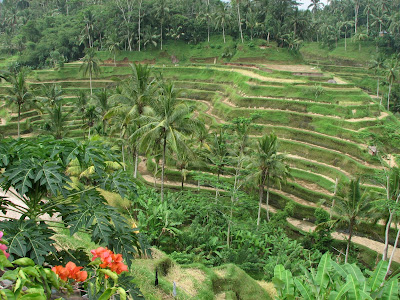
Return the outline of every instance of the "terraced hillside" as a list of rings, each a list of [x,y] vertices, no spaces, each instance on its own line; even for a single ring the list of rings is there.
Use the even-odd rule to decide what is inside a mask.
[[[162,73],[165,78],[172,80],[181,91],[180,100],[196,105],[198,117],[204,119],[208,127],[226,123],[237,117],[248,117],[255,113],[259,115],[255,122],[260,125],[252,129],[252,138],[273,132],[277,135],[280,141],[280,151],[285,152],[292,170],[293,179],[280,189],[276,187],[272,189],[270,202],[274,210],[284,209],[288,203],[294,204],[294,216],[290,223],[307,231],[313,227],[315,209],[323,203],[322,207],[329,211],[336,180],[347,181],[351,178],[363,174],[372,175],[383,167],[377,157],[369,154],[366,137],[372,133],[377,136],[386,134],[384,124],[395,124],[399,123],[392,115],[384,110],[375,99],[352,83],[348,83],[345,76],[341,79],[335,74],[305,65],[267,64],[257,64],[237,62],[225,64],[154,65],[154,71]],[[73,111],[79,90],[89,91],[89,82],[79,74],[80,63],[69,63],[59,70],[36,70],[30,77],[31,88],[39,87],[43,84],[57,83],[64,90],[64,107]],[[115,77],[122,77],[129,74],[129,61],[125,60],[115,64],[105,63],[102,67],[102,74],[92,82],[95,89],[116,87]],[[21,124],[22,131],[27,136],[40,133],[39,129],[47,117],[33,108],[23,113]],[[365,235],[376,243],[370,242],[370,247],[380,252],[383,226],[378,224],[358,227],[358,235]],[[16,134],[16,114],[4,108],[0,108],[1,116],[0,133],[6,136]],[[77,113],[71,113],[68,117],[69,136],[82,138],[87,130]],[[215,170],[211,165],[199,168],[193,165],[186,179],[186,187],[198,188],[198,183],[194,176],[201,171],[209,176],[215,176]],[[140,165],[141,178],[152,183],[153,162],[143,160]],[[181,175],[173,165],[168,165],[167,182],[170,186],[180,185]],[[394,164],[398,149],[393,145],[388,144],[384,146],[387,153],[388,163]],[[370,175],[365,183],[373,189],[382,189]],[[226,169],[223,175],[225,180],[230,180],[231,173]],[[7,87],[3,83],[0,87],[0,94],[4,94]],[[400,255],[395,259],[400,263]]]

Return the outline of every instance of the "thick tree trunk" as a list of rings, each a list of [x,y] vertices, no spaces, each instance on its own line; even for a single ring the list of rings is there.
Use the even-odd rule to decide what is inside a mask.
[[[162,171],[161,178],[161,201],[165,200],[164,199],[164,173],[165,169],[166,151],[166,136],[164,136],[163,153]]]
[[[347,263],[348,262],[348,258],[350,246],[352,236],[353,232],[354,221],[352,220],[350,220],[349,229],[349,235],[347,243],[345,258],[345,263]]]

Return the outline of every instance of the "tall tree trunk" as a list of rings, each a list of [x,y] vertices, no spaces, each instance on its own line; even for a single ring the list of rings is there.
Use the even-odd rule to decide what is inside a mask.
[[[228,221],[227,239],[227,246],[229,249],[230,245],[230,240],[231,230],[231,226],[233,214],[233,205],[234,197],[231,197],[231,202],[230,215],[230,219]]]
[[[89,70],[89,75],[90,85],[90,89],[91,97],[93,93],[92,92],[92,73],[90,68]]]
[[[161,201],[165,200],[164,199],[164,173],[165,169],[166,151],[166,135],[164,135],[163,153],[162,171],[161,178]]]
[[[392,81],[389,85],[389,88],[387,102],[387,109],[389,112],[389,107],[390,97],[392,85]]]
[[[161,22],[160,38],[161,42],[160,43],[161,47],[161,51],[163,48],[163,22]]]
[[[21,108],[21,104],[18,104],[18,119],[17,128],[18,134],[18,138],[20,138],[20,122]]]
[[[264,189],[264,185],[260,184],[259,187],[259,205],[257,221],[257,229],[259,228],[261,216],[261,211],[263,196]]]
[[[345,258],[345,263],[349,262],[348,261],[348,258],[350,246],[352,236],[353,232],[354,220],[352,219],[350,220],[349,229],[349,235],[347,243]]]
[[[270,221],[269,208],[269,193],[270,195],[269,190],[270,178],[268,174],[267,177],[267,193],[266,198],[267,214],[267,219],[268,223]]]
[[[367,37],[369,34],[369,15],[367,12],[367,25],[366,23],[367,27]]]
[[[138,25],[138,50],[140,53],[141,49],[141,14],[142,0],[139,0],[139,8]]]
[[[138,148],[139,147],[135,146],[134,151],[134,158],[135,162],[134,169],[134,178],[137,178],[138,164],[138,156],[139,158],[138,152]]]
[[[240,8],[239,1],[237,1],[237,5],[238,17],[238,22],[240,34],[241,42],[244,43],[243,38],[242,28],[241,23]]]
[[[345,51],[347,51],[347,29],[345,32]]]
[[[218,167],[217,180],[216,188],[215,191],[216,189],[215,197],[215,201],[219,200],[218,199],[219,192],[218,187],[219,186],[220,174],[221,172],[219,168]]]
[[[223,24],[223,39],[224,43],[226,43],[225,32],[225,27]]]
[[[268,30],[267,39],[267,44],[269,45],[270,36],[270,32]]]
[[[378,74],[377,85],[377,97],[379,97],[379,91],[380,79]]]
[[[386,225],[385,232],[385,244],[382,256],[382,260],[386,260],[388,255],[389,241],[389,234],[392,221],[394,213],[393,211],[390,211],[390,214]],[[400,194],[398,196],[397,195],[396,204],[399,202]],[[387,198],[389,199],[389,195]],[[389,180],[388,178],[387,180]]]
[[[390,271],[390,267],[392,263],[394,256],[395,252],[397,248],[398,243],[400,235],[400,228],[399,228],[397,233],[396,238],[391,255],[391,257],[390,257],[388,265],[387,270],[385,277],[387,277],[388,276]]]

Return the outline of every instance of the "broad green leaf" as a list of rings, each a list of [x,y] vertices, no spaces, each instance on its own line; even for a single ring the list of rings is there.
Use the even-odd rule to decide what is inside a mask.
[[[316,283],[321,287],[325,288],[328,286],[329,282],[329,278],[328,271],[330,270],[331,266],[331,257],[329,253],[325,253],[321,258],[320,262],[317,269],[316,279]]]
[[[13,265],[7,258],[1,250],[0,253],[0,270],[4,270],[4,268],[12,268],[13,266]]]
[[[21,266],[34,266],[35,264],[33,260],[27,257],[22,257],[24,258],[17,259],[13,261],[13,265],[14,264]]]
[[[366,292],[362,290],[358,291],[360,292],[360,295],[361,299],[365,300],[365,299],[369,300],[373,300],[373,299],[368,292]]]
[[[28,300],[47,300],[47,297],[44,295],[39,293],[36,293],[32,294],[28,294],[24,295],[18,299],[25,300],[25,299]]]
[[[100,269],[98,270],[101,274],[102,273],[108,276],[115,281],[119,280],[118,279],[118,275],[114,272],[110,270],[106,269]]]
[[[339,300],[343,299],[344,294],[348,291],[351,285],[351,282],[348,282],[344,285],[343,285],[339,291],[332,291],[329,296],[329,300]]]
[[[331,264],[337,273],[344,279],[346,279],[347,275],[347,273],[343,266],[344,265],[339,265],[339,264],[332,260],[331,259]]]
[[[297,278],[294,278],[294,282],[302,297],[302,299],[308,300],[306,299],[312,300],[314,299],[311,291],[307,285],[302,282]]]
[[[384,285],[382,297],[381,299],[386,300],[394,300],[399,299],[399,285],[398,280],[397,278],[391,280]]]
[[[97,299],[100,300],[109,300],[112,295],[116,292],[116,288],[114,286],[113,288],[109,288]]]
[[[343,266],[347,273],[353,275],[356,281],[361,285],[365,282],[365,278],[361,271],[359,267],[354,264],[346,264]]]
[[[9,300],[13,300],[17,298],[15,297],[14,293],[11,290],[7,289],[4,289],[0,290],[0,295],[5,296],[5,299]]]
[[[347,283],[351,283],[350,284],[348,291],[348,292],[350,299],[358,300],[361,299],[360,294],[360,288],[359,283],[354,275],[350,274],[348,274],[346,281]]]
[[[127,297],[125,289],[124,289],[120,287],[118,289],[118,293],[120,297],[120,300],[126,300]]]
[[[375,291],[375,290],[380,288],[380,286],[385,279],[386,272],[388,263],[389,262],[381,260],[378,264],[374,271],[368,280],[368,283],[371,289],[371,291]]]

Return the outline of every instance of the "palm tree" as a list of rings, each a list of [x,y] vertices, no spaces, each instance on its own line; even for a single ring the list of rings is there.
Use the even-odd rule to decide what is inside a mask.
[[[269,193],[270,181],[272,177],[285,179],[289,174],[289,167],[284,163],[285,159],[285,154],[278,154],[278,142],[277,137],[274,133],[269,135],[266,135],[259,139],[257,143],[257,150],[250,158],[248,168],[255,171],[249,176],[249,179],[257,178],[257,182],[259,190],[259,206],[257,222],[257,228],[260,225],[261,211],[265,185],[267,189],[267,198],[266,202],[267,206],[267,219],[269,222]]]
[[[361,50],[361,43],[362,41],[367,39],[368,37],[368,35],[364,33],[360,32],[358,32],[353,35],[353,39],[354,41],[358,41],[359,45],[359,53]]]
[[[368,36],[369,34],[369,19],[371,12],[373,8],[373,1],[371,0],[367,0],[364,7],[364,11],[363,11],[366,16],[367,19],[366,28],[367,26],[366,31]]]
[[[230,155],[228,137],[226,133],[221,129],[219,133],[215,132],[213,134],[205,155],[208,161],[210,161],[217,169],[217,183],[215,188],[216,190],[215,198],[218,199],[218,188],[220,180],[220,176],[222,173],[225,166],[229,164],[230,160]]]
[[[348,28],[352,26],[355,23],[352,21],[344,21],[339,24],[341,24],[340,28],[343,28],[344,26],[345,30],[344,32],[345,34],[345,51],[347,51],[347,34]]]
[[[45,121],[43,129],[45,132],[49,132],[51,134],[57,139],[62,139],[67,133],[68,132],[67,128],[67,119],[70,112],[66,113],[63,113],[63,107],[61,103],[57,103],[53,105],[46,108],[47,116],[45,120]]]
[[[389,88],[387,102],[387,109],[389,112],[389,106],[391,90],[393,83],[397,78],[398,76],[398,60],[393,58],[390,62],[386,69],[386,78],[389,83]]]
[[[167,149],[184,149],[189,151],[188,147],[186,143],[188,135],[193,134],[203,124],[193,117],[192,113],[193,109],[184,103],[178,101],[176,91],[172,83],[163,83],[161,87],[160,95],[154,106],[154,114],[143,115],[139,118],[140,124],[144,124],[133,135],[140,137],[141,146],[145,148],[147,153],[151,150],[150,148],[154,140],[161,139],[162,151],[161,187],[161,199],[163,202],[164,196],[164,179],[166,159]]]
[[[319,1],[321,0],[311,0],[311,2],[309,6],[308,7],[309,10],[311,8],[312,13],[315,15],[318,11],[322,9],[324,5]]]
[[[41,91],[42,96],[41,97],[37,97],[41,102],[41,106],[46,107],[50,106],[54,106],[60,103],[63,99],[62,94],[63,96],[63,90],[62,92],[61,86],[54,84],[49,85],[43,84]]]
[[[121,92],[110,96],[110,100],[118,104],[109,110],[103,118],[108,119],[118,117],[120,124],[121,133],[134,123],[139,129],[141,125],[140,117],[144,114],[151,114],[153,110],[150,104],[153,100],[156,91],[155,86],[155,79],[151,77],[151,69],[148,65],[132,64],[131,67],[132,75],[126,80],[121,83]],[[138,150],[135,145],[133,153],[135,157],[135,166],[134,177],[137,178],[138,158]]]
[[[338,217],[337,223],[347,223],[348,225],[349,236],[347,242],[346,252],[345,257],[345,263],[347,263],[351,241],[353,234],[354,227],[361,219],[370,217],[371,215],[372,204],[369,195],[365,190],[361,192],[360,183],[360,178],[355,180],[351,180],[348,187],[345,187],[345,190],[340,191],[335,198],[335,204],[333,208],[334,211]]]
[[[118,39],[116,34],[113,34],[108,38],[106,43],[108,47],[108,51],[109,51],[113,54],[114,66],[116,66],[116,55],[118,51],[120,46],[120,42]]]
[[[97,109],[98,109],[102,117],[103,129],[103,134],[105,134],[106,130],[106,120],[104,117],[109,110],[110,108],[109,98],[110,98],[108,93],[107,88],[103,88],[101,91],[94,95],[92,99],[95,101]]]
[[[4,77],[7,82],[11,84],[11,88],[7,88],[7,92],[8,96],[6,98],[9,102],[17,104],[18,108],[18,139],[20,136],[20,121],[21,109],[24,104],[33,99],[33,94],[29,92],[28,86],[26,82],[26,70],[22,70],[17,73],[7,73]]]
[[[217,10],[214,17],[216,23],[215,24],[216,28],[221,27],[222,29],[224,43],[226,43],[225,31],[225,27],[228,22],[229,22],[230,16],[230,15],[227,10],[227,5],[222,2],[219,2],[218,5]]]
[[[100,61],[96,58],[96,54],[93,48],[90,48],[85,50],[85,55],[83,59],[82,60],[83,64],[81,65],[80,70],[81,72],[83,69],[83,76],[85,76],[89,74],[91,96],[93,95],[92,84],[92,76],[94,75],[98,75],[101,71],[100,66],[99,68]]]
[[[242,27],[242,23],[240,11],[240,1],[242,0],[236,0],[237,11],[238,19],[238,25],[240,34],[241,42],[244,43],[243,36]]]
[[[160,22],[160,48],[162,51],[163,47],[163,32],[164,24],[165,20],[169,13],[169,9],[170,8],[166,7],[166,0],[159,0],[159,2],[157,6],[156,18],[159,18]]]
[[[385,68],[385,57],[381,54],[379,54],[376,58],[371,61],[370,69],[374,69],[374,74],[377,75],[377,96],[379,96],[380,78],[380,71]],[[380,104],[382,104],[381,102]]]

